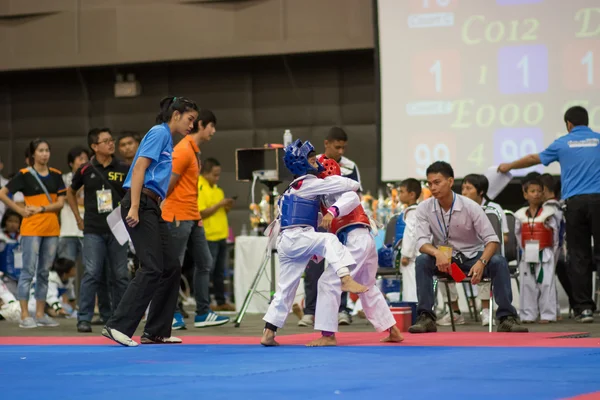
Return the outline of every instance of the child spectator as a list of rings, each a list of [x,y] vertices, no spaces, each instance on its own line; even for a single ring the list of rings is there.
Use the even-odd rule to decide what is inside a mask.
[[[557,218],[560,222],[558,237],[558,244],[555,255],[556,269],[556,274],[568,298],[570,308],[572,308],[572,296],[569,278],[567,271],[566,258],[565,238],[566,224],[561,202],[557,193],[560,193],[560,180],[555,178],[550,174],[547,173],[540,176],[540,181],[543,186],[544,207],[553,207]],[[560,305],[557,304],[558,319],[560,319]]]
[[[555,268],[555,256],[559,241],[560,220],[555,207],[544,206],[543,185],[538,178],[531,178],[523,186],[524,197],[529,205],[518,210],[515,214],[517,222],[515,232],[521,248],[522,255],[519,267],[521,284],[520,297],[520,317],[523,323],[534,323],[540,316],[540,323],[556,322],[557,316],[557,295],[554,276]]]
[[[67,258],[59,258],[55,260],[49,274],[48,289],[46,300],[45,312],[52,317],[62,317],[73,316],[76,309],[76,300],[74,288],[74,280],[76,273],[75,262]],[[32,287],[32,294],[28,305],[31,313],[35,312],[36,305],[33,296],[34,289]]]
[[[0,225],[0,271],[4,276],[4,281],[9,290],[16,295],[18,281],[22,267],[22,252],[20,251],[19,234],[22,217],[13,210],[8,209],[3,216]],[[16,254],[16,263],[15,260],[15,252]]]
[[[401,246],[401,265],[400,269],[402,274],[402,301],[411,302],[417,302],[417,291],[415,269],[415,260],[419,253],[416,247],[416,213],[412,211],[417,209],[417,200],[421,194],[421,184],[415,178],[410,178],[401,182],[399,190],[399,200],[406,208],[398,218],[402,218],[405,224]]]

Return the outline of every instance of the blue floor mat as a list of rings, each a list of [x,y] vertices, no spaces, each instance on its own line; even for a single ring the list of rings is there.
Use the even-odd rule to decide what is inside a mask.
[[[460,399],[558,399],[599,391],[600,349],[580,348],[494,348],[436,347],[346,347],[309,349],[299,346],[285,346],[274,348],[240,345],[168,345],[131,348],[113,346],[0,346],[0,399],[76,399],[80,400],[157,399],[342,399],[420,399],[429,398]]]

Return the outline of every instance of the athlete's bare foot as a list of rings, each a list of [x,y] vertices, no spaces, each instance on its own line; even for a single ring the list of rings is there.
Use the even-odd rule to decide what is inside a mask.
[[[347,275],[342,278],[341,279],[342,284],[340,289],[344,292],[348,292],[357,294],[367,292],[369,289],[365,286],[355,281],[350,275]]]
[[[275,332],[269,329],[265,329],[263,333],[263,335],[261,339],[261,344],[264,346],[268,347],[275,346],[279,346],[279,344],[275,339]]]
[[[303,310],[298,303],[294,303],[292,309],[292,311],[297,318],[301,320],[303,318],[304,314]]]
[[[400,342],[404,340],[403,336],[400,331],[396,325],[395,325],[391,328],[389,336],[386,337],[380,340],[382,342]]]
[[[337,346],[337,341],[334,334],[331,336],[322,336],[318,339],[316,339],[310,342],[305,346],[309,347],[322,347],[333,346]]]

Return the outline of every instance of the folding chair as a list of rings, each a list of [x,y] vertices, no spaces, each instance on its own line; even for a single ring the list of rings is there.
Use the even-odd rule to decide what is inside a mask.
[[[451,304],[451,298],[448,285],[449,281],[454,281],[452,278],[446,275],[447,276],[440,276],[434,284],[435,285],[440,282],[444,283],[446,290],[448,294],[447,305],[449,309],[452,331],[455,332],[456,328],[453,316],[454,314]],[[489,312],[490,312],[489,332],[492,332],[493,310],[493,291],[491,287],[490,292]],[[468,283],[471,290],[471,296],[473,296],[473,292],[471,283],[470,278],[466,278],[461,282],[456,283]],[[491,282],[490,278],[485,278],[480,282]]]
[[[388,245],[389,244],[395,245],[396,223],[399,213],[390,218],[386,226],[385,238],[384,239],[384,244]],[[390,268],[388,267],[379,267],[377,273],[377,277],[393,277],[400,281],[400,287],[402,287],[401,282],[401,276],[400,269],[395,267]]]
[[[520,261],[520,254],[518,242],[518,239],[515,234],[516,218],[513,212],[505,210],[509,231],[509,237],[507,242],[505,245],[505,256],[509,264],[509,269],[511,274],[511,278],[514,279],[517,285],[517,289],[520,293],[520,289],[519,272],[518,268]]]

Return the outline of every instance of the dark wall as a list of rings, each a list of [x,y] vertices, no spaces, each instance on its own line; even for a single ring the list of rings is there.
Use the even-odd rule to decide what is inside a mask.
[[[349,50],[373,48],[372,0],[87,0],[0,0],[0,71],[85,66],[112,65],[167,61]]]
[[[30,140],[37,137],[47,138],[52,146],[51,165],[62,170],[66,169],[66,154],[71,146],[86,144],[86,132],[93,127],[110,127],[115,134],[126,129],[145,133],[154,123],[159,101],[165,95],[185,96],[195,100],[199,106],[212,109],[218,117],[217,133],[213,140],[202,148],[203,157],[217,157],[223,165],[221,185],[227,195],[239,195],[238,204],[232,214],[232,222],[237,233],[248,220],[249,183],[235,181],[234,149],[282,142],[284,129],[291,129],[293,137],[311,140],[318,149],[322,149],[324,136],[332,125],[342,126],[350,136],[347,155],[359,164],[365,190],[375,191],[377,183],[377,146],[375,122],[376,113],[373,50],[360,51],[204,61],[136,66],[129,67],[127,71],[135,73],[142,86],[142,96],[129,99],[116,99],[113,94],[115,70],[109,67],[47,71],[0,73],[0,155],[6,164],[5,173],[22,167],[24,149]]]

